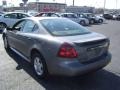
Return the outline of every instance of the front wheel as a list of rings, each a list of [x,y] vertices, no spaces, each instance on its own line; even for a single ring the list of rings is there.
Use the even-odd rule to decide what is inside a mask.
[[[96,22],[93,20],[94,19],[90,20],[90,24],[94,24]]]
[[[6,24],[2,23],[0,23],[0,30],[4,30],[7,26]]]
[[[7,38],[8,37],[4,36],[3,39],[5,49],[8,50],[10,48],[8,42]]]
[[[85,21],[80,21],[80,24],[84,26],[86,24]]]
[[[40,78],[46,78],[48,74],[46,64],[44,58],[38,53],[33,53],[32,58],[32,63],[35,74]]]

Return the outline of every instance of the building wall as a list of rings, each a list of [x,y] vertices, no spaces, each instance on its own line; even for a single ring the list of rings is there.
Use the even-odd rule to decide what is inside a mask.
[[[66,12],[79,13],[94,13],[95,9],[94,7],[81,6],[69,6],[66,8]]]
[[[0,7],[0,11],[4,10],[3,9],[1,5]]]
[[[31,10],[35,10],[41,12],[49,12],[47,11],[56,12],[60,12],[64,10],[65,10],[66,6],[66,4],[56,3],[45,3],[37,2],[39,3],[35,2],[31,2],[29,3],[28,4],[28,9]]]

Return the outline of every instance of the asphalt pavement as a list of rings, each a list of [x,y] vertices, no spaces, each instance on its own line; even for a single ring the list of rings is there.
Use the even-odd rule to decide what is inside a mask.
[[[111,43],[110,47],[110,51],[112,54],[112,60],[110,64],[103,69],[94,73],[89,74],[77,77],[68,78],[66,77],[51,76],[49,79],[43,80],[45,79],[40,79],[36,77],[32,70],[31,65],[15,53],[12,51],[6,51],[4,48],[2,39],[2,35],[0,33],[0,90],[120,90],[120,21],[108,21],[104,24],[98,25],[93,25],[86,27],[92,31],[98,32],[103,34],[110,38]]]

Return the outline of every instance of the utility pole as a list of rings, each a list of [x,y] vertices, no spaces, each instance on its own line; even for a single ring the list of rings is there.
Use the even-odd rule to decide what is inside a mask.
[[[116,8],[117,10],[117,6],[118,0],[116,0]]]
[[[105,12],[106,4],[106,0],[104,0],[104,14]]]
[[[65,1],[64,3],[66,4],[66,0]]]
[[[26,7],[27,1],[29,0],[22,0],[24,4],[24,12],[27,12]]]
[[[36,8],[37,10],[35,11],[39,12],[39,0],[36,0],[37,7]]]
[[[73,1],[73,7],[74,5],[74,0]]]

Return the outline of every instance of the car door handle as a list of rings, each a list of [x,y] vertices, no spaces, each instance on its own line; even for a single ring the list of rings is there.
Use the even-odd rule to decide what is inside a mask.
[[[25,38],[29,40],[31,40],[31,37],[23,36]]]
[[[31,40],[31,38],[29,37],[26,38],[29,40]]]

